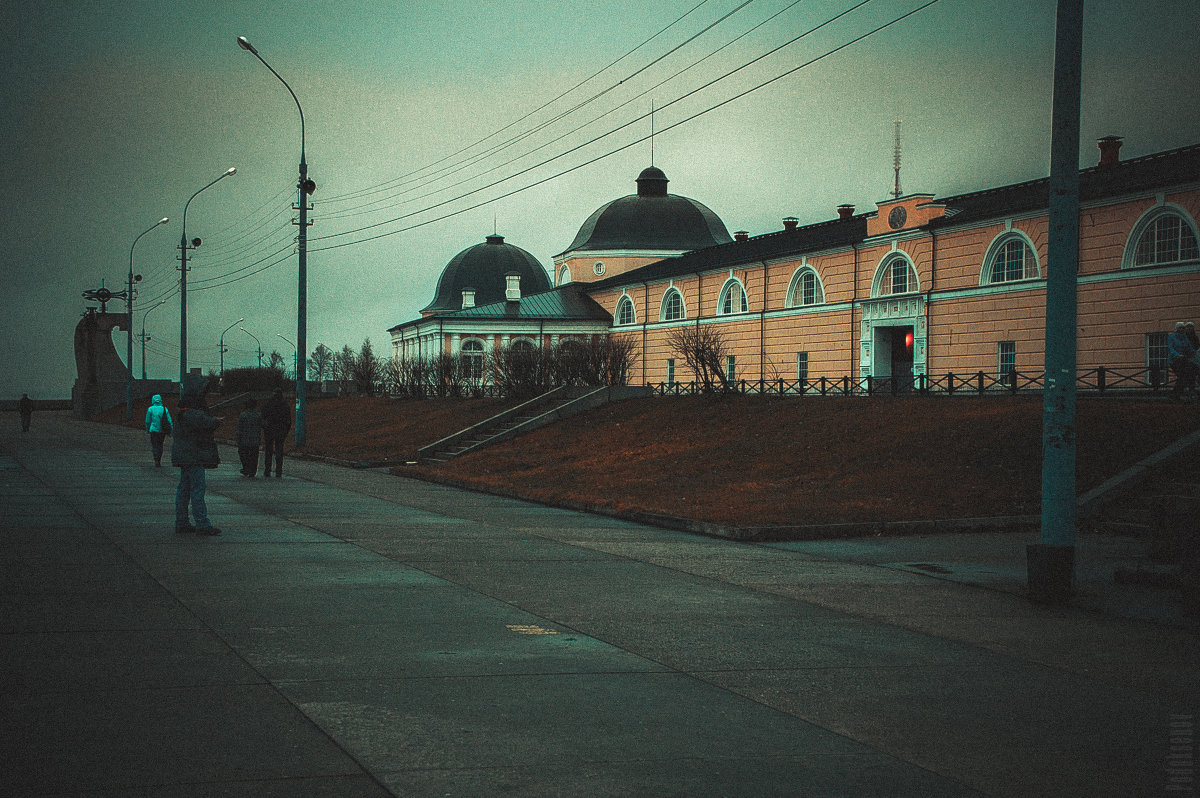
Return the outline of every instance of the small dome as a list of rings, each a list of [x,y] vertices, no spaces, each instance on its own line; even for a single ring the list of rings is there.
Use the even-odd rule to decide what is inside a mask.
[[[620,198],[601,207],[586,220],[566,252],[596,250],[688,251],[733,241],[724,224],[716,214],[699,201],[667,193],[668,179],[663,171],[655,167],[643,169],[637,179],[637,194]]]
[[[550,290],[551,286],[547,273],[537,258],[524,249],[504,242],[503,235],[489,235],[484,242],[464,249],[451,259],[440,276],[433,301],[420,312],[427,314],[460,310],[462,306],[462,290],[474,290],[475,305],[483,305],[506,300],[507,274],[520,274],[520,290],[523,296]]]

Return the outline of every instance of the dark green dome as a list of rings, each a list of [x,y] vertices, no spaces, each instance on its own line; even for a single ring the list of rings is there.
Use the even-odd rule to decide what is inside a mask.
[[[623,250],[659,252],[666,251],[688,251],[731,242],[732,238],[720,218],[710,209],[698,201],[667,192],[668,179],[663,171],[655,167],[648,167],[637,178],[638,192],[610,202],[596,210],[584,223],[566,252],[577,251]]]
[[[507,274],[514,273],[521,275],[520,288],[522,296],[548,291],[552,287],[547,273],[537,258],[524,249],[504,242],[503,235],[490,235],[485,242],[465,249],[452,258],[444,269],[438,282],[433,302],[421,311],[425,314],[458,310],[462,309],[462,290],[473,289],[475,305],[483,305],[506,300]]]

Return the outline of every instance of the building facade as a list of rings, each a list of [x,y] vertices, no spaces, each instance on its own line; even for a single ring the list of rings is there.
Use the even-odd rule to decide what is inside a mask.
[[[730,237],[719,217],[699,202],[666,193],[667,176],[652,166],[638,177],[638,193],[603,205],[584,222],[571,245],[553,260],[556,289],[540,288],[514,305],[511,299],[473,306],[437,307],[444,284],[426,317],[391,329],[395,354],[412,356],[462,352],[466,340],[499,347],[520,339],[545,348],[571,336],[631,336],[638,355],[633,381],[658,384],[692,380],[667,340],[681,325],[716,325],[728,345],[727,377],[750,381],[886,378],[903,385],[925,375],[1042,373],[1050,184],[1044,179],[949,197],[918,193],[888,198],[863,214],[844,204],[830,221],[801,226],[789,217],[780,231],[752,237],[740,232]],[[1200,308],[1200,144],[1129,160],[1119,158],[1120,140],[1110,136],[1100,141],[1100,163],[1080,172],[1080,256],[1078,276],[1078,363],[1081,370],[1099,367],[1166,379],[1165,338],[1176,321],[1194,318]]]

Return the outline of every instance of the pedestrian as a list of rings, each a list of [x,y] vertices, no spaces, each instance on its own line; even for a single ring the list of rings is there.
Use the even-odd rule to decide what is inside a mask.
[[[1184,393],[1194,393],[1197,370],[1195,359],[1197,350],[1187,335],[1187,322],[1178,322],[1175,327],[1175,332],[1168,336],[1167,340],[1169,368],[1176,374],[1176,381],[1172,391],[1172,399],[1177,401],[1181,399]]]
[[[150,438],[151,448],[155,467],[161,467],[165,437],[172,433],[173,423],[169,411],[163,404],[161,395],[155,394],[152,398],[145,417],[145,426]]]
[[[1193,348],[1192,362],[1197,367],[1197,377],[1200,378],[1200,338],[1197,334],[1194,322],[1189,321],[1185,323],[1184,332]]]
[[[245,402],[243,412],[239,415],[236,432],[236,442],[242,466],[241,474],[245,477],[252,478],[256,476],[258,465],[257,461],[262,431],[262,416],[257,409],[257,400],[250,396]]]
[[[282,477],[283,446],[292,422],[291,414],[283,398],[282,388],[275,388],[270,398],[264,402],[262,410],[262,422],[264,437],[264,476],[270,477],[272,473],[271,460],[275,461],[275,478]]]
[[[220,535],[221,530],[213,526],[208,518],[205,500],[206,469],[215,469],[220,461],[213,433],[224,419],[209,415],[202,394],[183,394],[179,401],[179,414],[175,425],[172,452],[172,464],[180,469],[180,478],[176,494],[176,515],[175,532],[180,533],[193,532],[204,535]],[[195,525],[189,523],[189,502]]]
[[[22,429],[23,432],[28,432],[30,428],[33,409],[33,403],[26,392],[19,401],[19,410]]]

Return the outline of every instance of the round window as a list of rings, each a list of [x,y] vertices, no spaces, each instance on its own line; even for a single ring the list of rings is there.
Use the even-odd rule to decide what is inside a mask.
[[[593,267],[594,273],[598,276],[605,274],[605,266],[603,262],[596,262]]]

